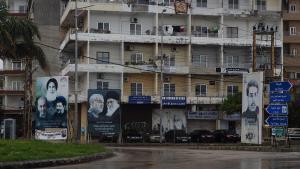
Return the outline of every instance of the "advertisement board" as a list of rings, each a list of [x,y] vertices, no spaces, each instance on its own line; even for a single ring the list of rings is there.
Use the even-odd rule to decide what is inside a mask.
[[[119,134],[120,130],[120,94],[122,92],[118,89],[114,90],[114,89],[101,90],[95,89],[89,89],[88,92],[88,132],[89,132],[91,136],[112,135],[114,135]]]
[[[67,125],[68,103],[68,93],[69,95],[68,76],[55,76],[53,77],[40,77],[36,79],[36,83],[35,96],[36,96],[35,105],[36,108],[34,120],[35,126],[35,138],[41,140],[62,140],[67,139]]]
[[[243,75],[243,85],[242,108],[242,122],[241,141],[242,143],[257,144],[261,144],[262,136],[262,128],[263,98],[263,72],[254,72],[252,73]]]

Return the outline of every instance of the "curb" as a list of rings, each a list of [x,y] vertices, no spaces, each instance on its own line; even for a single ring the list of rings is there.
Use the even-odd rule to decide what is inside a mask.
[[[299,146],[293,147],[293,146],[290,148],[282,146],[278,147],[273,147],[269,145],[257,146],[259,145],[236,145],[228,144],[230,145],[222,144],[217,145],[215,144],[155,144],[157,143],[151,144],[144,144],[126,143],[124,144],[105,144],[106,146],[115,147],[174,147],[181,148],[205,150],[225,150],[244,151],[249,151],[268,152],[300,152],[300,148]]]
[[[114,153],[112,152],[106,152],[102,153],[99,153],[91,155],[81,156],[74,157],[68,158],[55,159],[39,160],[28,161],[8,162],[0,162],[0,169],[11,169],[28,168],[47,167],[51,167],[60,165],[75,164],[81,163],[88,162],[95,160],[103,159],[108,158],[114,156]]]

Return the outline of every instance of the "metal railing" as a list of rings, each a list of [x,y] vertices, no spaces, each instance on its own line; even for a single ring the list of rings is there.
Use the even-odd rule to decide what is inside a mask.
[[[290,140],[300,140],[300,128],[288,128],[288,136]]]

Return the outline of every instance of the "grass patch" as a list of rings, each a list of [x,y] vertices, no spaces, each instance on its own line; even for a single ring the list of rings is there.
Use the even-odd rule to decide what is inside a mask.
[[[11,140],[0,140],[0,162],[13,161],[33,160],[52,159],[68,157],[73,157],[77,156],[93,154],[103,152],[107,150],[103,146],[98,144],[82,144],[60,143],[52,143],[43,141],[39,141]]]

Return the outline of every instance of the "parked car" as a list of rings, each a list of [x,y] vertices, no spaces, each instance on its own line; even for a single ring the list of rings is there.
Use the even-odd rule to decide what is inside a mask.
[[[235,133],[234,131],[230,130],[215,130],[213,133],[216,142],[239,142],[240,140],[240,135]]]
[[[147,140],[145,141],[149,142],[154,143],[159,143],[160,141],[160,131],[158,130],[151,130],[153,131],[148,134],[147,135]],[[162,142],[165,142],[165,137],[166,136],[162,135]]]
[[[128,130],[123,133],[123,138],[124,142],[129,143],[133,143],[144,142],[143,135],[139,132],[136,130]]]
[[[166,142],[174,142],[175,140],[175,143],[189,143],[191,141],[191,137],[184,131],[186,130],[169,130],[169,131],[165,133],[165,138]]]
[[[107,142],[105,143],[110,142],[116,143],[118,141],[119,135],[120,134],[104,134],[106,135],[101,135],[99,138],[99,142]]]
[[[195,130],[190,133],[191,138],[191,142],[198,142],[209,143],[214,142],[214,135],[208,130]]]

